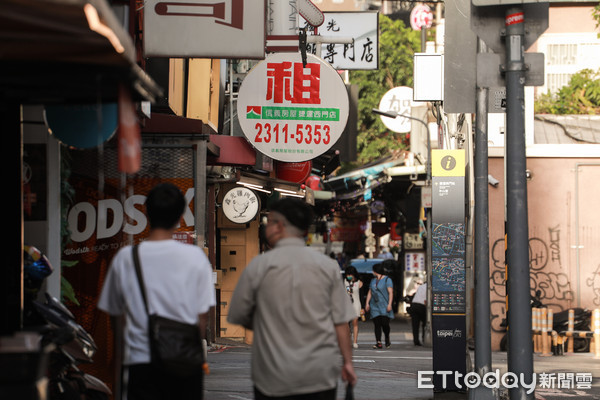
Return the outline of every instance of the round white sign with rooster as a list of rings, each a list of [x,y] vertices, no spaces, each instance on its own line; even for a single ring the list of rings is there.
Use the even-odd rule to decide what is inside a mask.
[[[222,205],[225,216],[231,221],[237,223],[246,223],[255,218],[260,208],[260,203],[259,199],[253,191],[244,187],[235,187],[227,192],[224,197]]]

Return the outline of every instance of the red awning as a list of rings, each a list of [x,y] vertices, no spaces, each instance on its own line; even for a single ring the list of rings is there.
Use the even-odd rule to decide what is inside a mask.
[[[207,162],[208,165],[241,165],[254,166],[256,163],[256,151],[245,138],[225,135],[210,135],[210,139],[209,143],[213,143],[221,149],[219,157],[213,157],[209,156]]]

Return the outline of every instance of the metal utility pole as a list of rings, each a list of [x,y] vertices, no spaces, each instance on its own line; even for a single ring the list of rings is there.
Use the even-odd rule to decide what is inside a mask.
[[[488,175],[488,88],[477,87],[477,105],[474,165],[475,204],[474,209],[475,218],[474,225],[475,229],[474,246],[474,270],[475,290],[473,306],[474,316],[474,335],[475,343],[474,362],[475,372],[482,376],[491,371],[492,360],[491,355],[490,293],[489,274],[489,210]],[[480,386],[469,391],[469,399],[492,399],[496,397],[493,390],[484,385]],[[478,39],[478,53],[487,53],[487,47],[482,39]]]
[[[526,153],[524,101],[525,67],[524,51],[525,21],[523,9],[517,6],[508,7],[505,15],[506,37],[505,35],[506,57],[505,69],[507,126],[506,135],[506,183],[507,237],[507,293],[509,306],[508,315],[508,370],[518,376],[523,376],[528,384],[533,377],[533,358],[530,297],[530,280],[528,242],[528,220],[526,176]],[[510,399],[534,399],[534,393],[527,394],[523,385],[510,389]]]

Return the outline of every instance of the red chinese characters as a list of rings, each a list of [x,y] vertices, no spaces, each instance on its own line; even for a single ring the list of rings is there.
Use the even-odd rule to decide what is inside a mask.
[[[302,63],[283,62],[279,63],[267,63],[267,86],[266,99],[278,104],[284,103],[284,100],[293,104],[320,104],[320,65],[315,63],[307,63],[305,68]]]

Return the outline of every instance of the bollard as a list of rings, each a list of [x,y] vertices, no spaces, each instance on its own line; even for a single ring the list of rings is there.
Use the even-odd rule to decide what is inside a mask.
[[[542,307],[541,312],[540,324],[541,326],[541,344],[542,356],[547,356],[551,355],[550,350],[550,346],[548,332],[548,319],[547,317],[549,310]]]
[[[574,328],[574,311],[573,309],[569,309],[568,318],[568,332],[573,332]],[[567,338],[567,352],[569,353],[573,353],[574,351],[574,338],[571,336]]]
[[[600,358],[600,308],[596,308],[592,316],[592,328],[594,332],[594,358]]]
[[[539,309],[537,308],[532,308],[532,331],[533,337],[534,353],[538,353],[540,352],[539,345]]]

